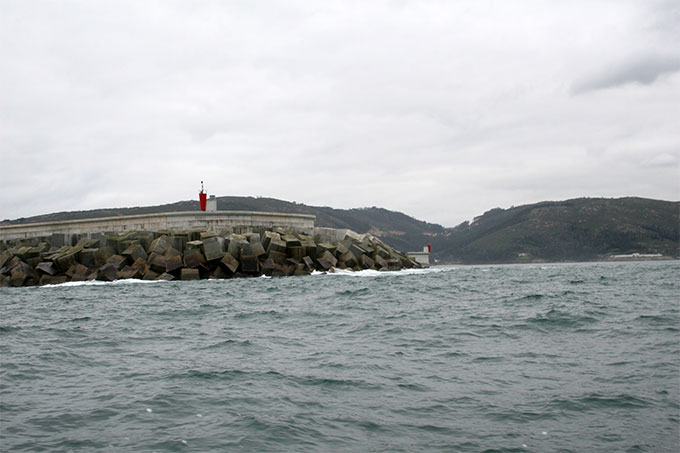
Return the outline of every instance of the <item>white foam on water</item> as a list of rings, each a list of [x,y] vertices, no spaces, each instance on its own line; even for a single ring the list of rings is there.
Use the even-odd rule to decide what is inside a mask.
[[[332,270],[323,272],[315,270],[310,274],[313,276],[327,275],[334,276],[342,276],[370,278],[394,276],[419,275],[452,271],[456,267],[446,266],[439,266],[421,269],[405,269],[397,271],[379,271],[370,269],[358,271],[343,269],[332,268]],[[69,287],[92,286],[119,285],[154,284],[164,284],[171,281],[163,280],[120,279],[112,282],[92,280],[90,281],[76,281],[38,286],[34,288],[52,288]],[[218,282],[222,282],[226,279],[215,279],[211,278],[206,281]],[[272,276],[262,275],[258,278],[270,279]]]
[[[337,269],[333,267],[331,271],[325,272],[313,271],[311,275],[316,276],[321,275],[354,277],[363,278],[370,277],[368,278],[397,276],[414,275],[421,275],[444,272],[455,270],[453,267],[430,267],[432,268],[416,269],[405,269],[397,271],[379,271],[370,269],[358,271],[354,271],[345,269]]]
[[[333,270],[328,272],[327,275],[340,276],[363,277],[375,277],[379,276],[383,273],[376,270],[372,270],[368,269],[368,270],[355,271],[344,269],[338,269],[334,268]]]
[[[89,281],[74,281],[57,284],[42,285],[36,288],[49,288],[68,287],[91,286],[118,285],[145,284],[158,284],[167,283],[170,281],[162,280],[151,280],[129,279],[122,279],[120,280],[116,280],[112,282],[100,281],[95,280]]]

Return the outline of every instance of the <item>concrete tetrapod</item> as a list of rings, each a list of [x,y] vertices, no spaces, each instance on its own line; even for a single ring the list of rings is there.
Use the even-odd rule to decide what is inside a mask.
[[[322,228],[313,236],[276,227],[272,230],[225,229],[223,233],[200,231],[142,231],[100,235],[96,237],[72,237],[75,246],[63,244],[51,237],[0,242],[0,286],[18,286],[59,283],[95,279],[106,281],[130,278],[148,280],[158,280],[247,277],[262,275],[281,276],[306,275],[314,271],[331,271],[336,267],[357,270],[365,269],[394,270],[420,266],[416,262],[395,250],[375,236],[343,230]]]

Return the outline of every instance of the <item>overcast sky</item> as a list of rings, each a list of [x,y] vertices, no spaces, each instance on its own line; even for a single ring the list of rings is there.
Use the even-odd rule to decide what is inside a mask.
[[[0,220],[66,210],[154,205],[196,198],[203,179],[210,194],[261,196],[339,208],[378,206],[403,212],[423,220],[453,226],[493,208],[578,197],[638,196],[669,200],[680,200],[680,1],[328,1],[0,1]]]

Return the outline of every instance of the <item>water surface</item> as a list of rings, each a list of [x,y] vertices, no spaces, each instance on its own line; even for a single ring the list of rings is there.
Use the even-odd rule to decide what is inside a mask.
[[[678,304],[680,265],[676,262],[660,262],[448,267],[392,273],[365,272],[294,277],[182,282],[148,282],[84,283],[32,288],[0,288],[0,446],[3,451],[275,451],[677,451],[680,447],[680,308]]]

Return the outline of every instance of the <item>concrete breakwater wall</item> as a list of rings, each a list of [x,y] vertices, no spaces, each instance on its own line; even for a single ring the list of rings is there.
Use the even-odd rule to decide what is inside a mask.
[[[397,251],[370,234],[359,234],[350,230],[323,228],[297,228],[240,226],[224,228],[220,231],[194,230],[131,231],[119,234],[89,233],[68,233],[71,243],[63,244],[64,238],[61,234],[39,237],[6,240],[0,243],[0,286],[26,286],[64,283],[68,281],[134,279],[155,280],[192,280],[210,278],[250,277],[263,275],[276,276],[304,275],[316,270],[353,269],[395,270],[421,267],[416,261]]]
[[[51,236],[62,236],[65,244],[72,241],[72,236],[89,236],[100,233],[133,231],[192,230],[219,231],[225,228],[234,227],[266,227],[270,228],[279,227],[290,228],[312,234],[314,226],[315,216],[311,215],[264,212],[238,211],[215,211],[209,212],[193,211],[191,212],[172,212],[87,219],[10,225],[0,225],[0,241],[36,238]]]

